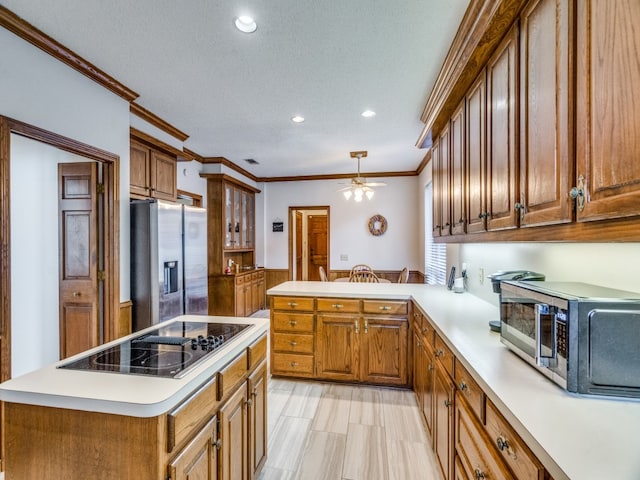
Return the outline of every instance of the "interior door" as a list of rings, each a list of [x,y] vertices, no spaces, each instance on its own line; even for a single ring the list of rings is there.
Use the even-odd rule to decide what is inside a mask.
[[[58,168],[59,202],[59,296],[60,358],[64,358],[99,345],[101,339],[99,297],[98,264],[99,251],[98,246],[98,164],[94,162],[59,164]]]
[[[308,260],[307,272],[308,280],[313,281],[320,281],[319,268],[321,266],[328,272],[327,257],[327,215],[309,215],[307,218],[307,241],[308,249],[307,262]]]

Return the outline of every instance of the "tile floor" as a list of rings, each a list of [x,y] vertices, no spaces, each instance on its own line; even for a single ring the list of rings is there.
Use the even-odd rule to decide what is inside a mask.
[[[311,480],[441,480],[434,456],[427,439],[413,392],[406,390],[312,382],[270,379],[268,387],[268,457],[259,480],[286,480],[290,479]]]

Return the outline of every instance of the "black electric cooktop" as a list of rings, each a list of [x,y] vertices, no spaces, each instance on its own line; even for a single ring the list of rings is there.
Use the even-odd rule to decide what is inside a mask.
[[[176,321],[119,344],[58,367],[64,369],[110,372],[114,373],[144,375],[160,377],[179,378],[185,374],[188,369],[194,366],[219,349],[232,338],[250,326],[249,324],[190,322]]]

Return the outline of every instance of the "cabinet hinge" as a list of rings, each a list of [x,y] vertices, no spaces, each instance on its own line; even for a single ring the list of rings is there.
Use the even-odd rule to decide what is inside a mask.
[[[105,281],[106,279],[106,275],[105,271],[99,270],[97,274],[97,277],[98,281]]]
[[[97,186],[97,193],[102,194],[106,193],[105,192],[105,187],[104,183],[98,183]]]

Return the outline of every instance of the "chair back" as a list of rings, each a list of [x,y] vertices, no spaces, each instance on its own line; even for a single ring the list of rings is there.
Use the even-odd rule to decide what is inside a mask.
[[[398,283],[406,283],[408,282],[409,272],[407,267],[404,267],[399,274]]]
[[[373,272],[369,271],[357,271],[352,273],[349,278],[349,282],[375,283],[379,283],[379,279]]]
[[[323,266],[319,266],[319,272],[320,278],[322,282],[327,282],[328,280],[325,270]]]
[[[354,273],[366,271],[367,272],[373,272],[373,269],[369,266],[365,264],[357,264],[353,266],[351,270],[350,275],[353,275]]]

